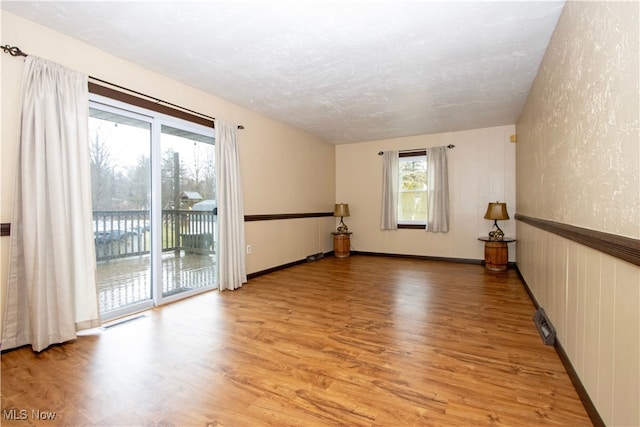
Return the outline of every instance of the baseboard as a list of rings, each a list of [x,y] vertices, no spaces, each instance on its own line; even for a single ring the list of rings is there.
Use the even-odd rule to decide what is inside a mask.
[[[356,255],[371,256],[390,257],[397,258],[414,259],[421,260],[438,261],[458,263],[473,264],[481,265],[484,264],[484,260],[460,258],[439,257],[429,256],[413,255],[401,254],[383,253],[373,252],[355,251],[351,251],[351,254]]]
[[[594,426],[599,427],[605,427],[606,425],[604,421],[598,412],[586,389],[580,379],[571,362],[560,341],[556,337],[554,344],[554,348],[560,359],[589,417]],[[520,278],[524,288],[531,300],[537,310],[540,306],[537,300],[531,291],[526,281],[519,270],[516,263],[516,270]]]
[[[536,310],[541,307],[540,306],[537,300],[531,291],[529,287],[516,264],[515,269],[523,285],[523,287],[527,293],[535,308]]]
[[[422,260],[433,261],[437,261],[468,264],[483,265],[485,264],[485,260],[481,259],[456,258],[446,257],[424,256],[420,255],[396,254],[388,253],[368,252],[360,251],[351,251],[351,254],[357,255],[401,258]],[[510,268],[515,268],[517,263],[513,262],[508,262],[507,267]]]
[[[594,426],[599,427],[605,427],[606,425],[604,421],[601,417],[586,390],[577,373],[573,367],[566,352],[557,338],[554,345],[555,350],[562,362],[564,367],[582,402],[584,407]]]
[[[308,262],[306,258],[302,259],[274,267],[249,274],[247,274],[247,279],[249,280],[260,276],[289,268],[298,265]],[[329,256],[333,256],[334,252],[330,251],[323,253],[325,257]]]
[[[398,258],[448,262],[480,265],[484,265],[484,260],[474,259],[427,256],[400,254],[384,253],[360,251],[351,251],[350,254],[355,256],[359,255],[364,256],[374,256]],[[308,262],[306,258],[252,273],[247,275],[248,280],[257,277]],[[334,256],[334,251],[329,251],[324,253],[324,256]],[[508,262],[508,268],[515,268],[516,264],[512,262]]]

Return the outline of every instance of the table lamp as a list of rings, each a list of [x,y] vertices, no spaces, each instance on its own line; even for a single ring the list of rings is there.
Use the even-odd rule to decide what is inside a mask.
[[[344,203],[335,204],[334,211],[334,217],[341,217],[340,223],[337,229],[337,233],[348,233],[348,228],[343,221],[343,217],[350,216],[349,205]]]
[[[510,218],[507,212],[506,203],[490,202],[488,206],[487,210],[484,216],[485,219],[494,220],[494,225],[492,231],[489,232],[489,240],[501,241],[504,237],[504,233],[497,224],[497,220],[506,220]]]

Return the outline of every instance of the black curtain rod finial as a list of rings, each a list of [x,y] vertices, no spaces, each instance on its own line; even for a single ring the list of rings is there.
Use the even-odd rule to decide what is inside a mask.
[[[22,51],[21,50],[20,48],[15,46],[11,46],[7,44],[8,45],[1,46],[2,50],[6,53],[8,53],[12,56],[16,57],[20,56],[27,57],[28,55]]]
[[[92,76],[87,76],[92,80],[126,91],[143,97],[157,104],[162,104],[188,112],[211,120],[215,120],[215,118],[194,111],[162,100],[136,91]],[[0,47],[4,52],[9,54],[14,57],[25,57],[29,56],[18,47],[7,44]],[[240,125],[236,127],[240,130],[244,129],[244,126]]]

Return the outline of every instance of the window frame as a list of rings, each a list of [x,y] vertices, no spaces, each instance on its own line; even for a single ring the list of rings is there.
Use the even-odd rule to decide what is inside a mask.
[[[165,104],[153,98],[149,99],[141,97],[146,95],[115,85],[116,87],[133,92],[134,94],[124,92],[89,81],[88,84],[88,90],[90,94],[112,101],[114,101],[126,106],[136,108],[136,111],[143,111],[150,116],[154,117],[156,112],[163,116],[168,116],[203,126],[207,128],[215,128],[214,121],[209,118],[190,113],[193,110],[181,110]],[[102,81],[103,83],[110,84],[110,83]]]
[[[128,101],[141,99],[129,96],[114,98],[94,92],[89,92],[89,109],[108,112],[150,123],[150,142],[151,201],[150,205],[151,231],[152,235],[151,248],[152,267],[151,272],[152,280],[151,299],[138,304],[125,306],[105,313],[100,313],[101,319],[104,321],[130,314],[136,311],[144,310],[169,303],[201,293],[210,291],[217,288],[217,275],[215,282],[209,286],[195,289],[171,295],[163,295],[162,282],[155,279],[162,277],[162,259],[163,253],[161,240],[152,236],[161,236],[162,219],[161,192],[159,186],[161,182],[161,142],[163,126],[195,133],[212,139],[214,146],[216,136],[212,121],[205,122],[188,119],[186,116],[180,117],[173,112],[179,111],[171,108],[165,110],[145,108],[138,103]]]
[[[423,223],[411,223],[401,222],[398,220],[396,225],[398,229],[417,229],[424,230],[427,224],[427,218],[425,218]],[[399,158],[412,157],[424,157],[426,163],[426,148],[421,150],[416,150],[402,151],[398,153]],[[401,184],[400,171],[398,171],[399,177],[399,185]],[[425,191],[428,195],[428,181]],[[400,196],[400,191],[398,188],[398,196]],[[398,209],[399,205],[395,208]],[[398,204],[401,202],[398,200]],[[397,198],[400,199],[400,197]]]

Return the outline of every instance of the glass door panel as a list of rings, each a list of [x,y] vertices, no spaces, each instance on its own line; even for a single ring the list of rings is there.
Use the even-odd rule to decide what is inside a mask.
[[[89,133],[95,251],[96,255],[100,314],[103,320],[115,317],[152,306],[151,266],[150,257],[151,244],[150,225],[150,176],[151,124],[150,119],[100,105],[100,108],[90,108]]]
[[[215,251],[216,245],[215,216],[216,200],[215,195],[214,138],[198,132],[170,126],[161,125],[161,156],[162,250],[161,295],[164,300],[214,287],[216,283],[216,274]]]

